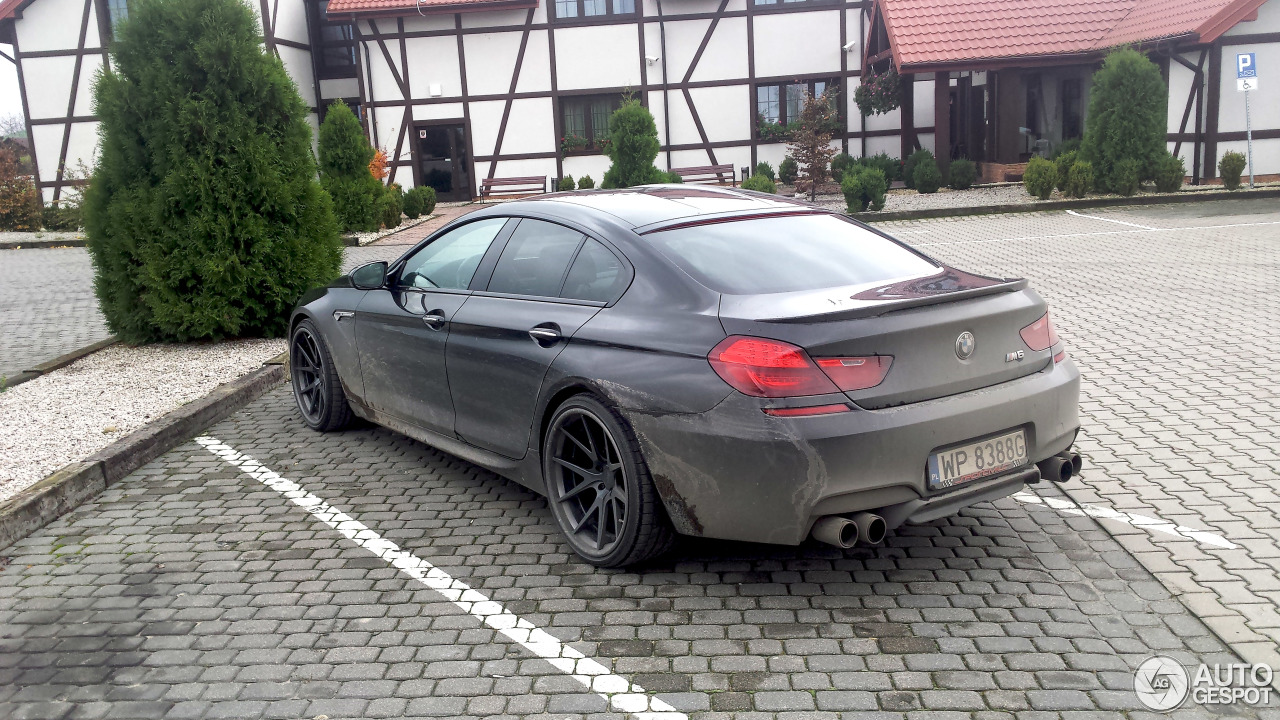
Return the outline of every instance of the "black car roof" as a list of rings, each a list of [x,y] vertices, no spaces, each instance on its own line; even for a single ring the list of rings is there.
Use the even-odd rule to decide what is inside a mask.
[[[593,190],[550,194],[522,200],[516,203],[565,203],[610,214],[634,229],[679,220],[685,220],[705,216],[727,216],[814,209],[812,205],[788,198],[745,191],[735,188],[673,184],[669,185],[653,185],[613,190]]]

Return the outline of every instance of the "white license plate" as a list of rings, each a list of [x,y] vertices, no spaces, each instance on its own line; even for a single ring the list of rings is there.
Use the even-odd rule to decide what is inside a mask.
[[[999,474],[1007,470],[1026,464],[1027,452],[1024,431],[1020,429],[997,436],[957,446],[932,454],[928,462],[928,486],[931,490],[948,488],[974,480]]]

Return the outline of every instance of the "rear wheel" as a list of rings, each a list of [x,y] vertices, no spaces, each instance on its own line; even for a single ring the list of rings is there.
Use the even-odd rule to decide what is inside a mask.
[[[549,425],[543,447],[543,471],[549,505],[558,524],[574,551],[589,563],[602,567],[620,567],[652,558],[668,550],[674,542],[675,534],[662,506],[633,432],[616,412],[592,397],[581,395],[571,398],[557,409]]]
[[[327,347],[315,326],[310,320],[303,320],[295,328],[290,338],[289,365],[294,396],[304,422],[314,430],[325,432],[341,429],[351,423],[352,413]]]

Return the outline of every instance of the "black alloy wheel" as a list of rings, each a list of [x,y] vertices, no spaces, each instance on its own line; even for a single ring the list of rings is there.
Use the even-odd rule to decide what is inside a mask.
[[[338,430],[350,422],[352,414],[328,350],[311,320],[303,320],[295,329],[290,339],[289,362],[293,391],[297,405],[304,421],[310,428],[321,431]]]
[[[575,396],[558,409],[549,426],[544,444],[543,466],[549,504],[560,528],[576,553],[592,564],[605,567],[617,567],[645,560],[667,550],[674,540],[674,534],[659,500],[633,434],[616,413],[589,396]]]

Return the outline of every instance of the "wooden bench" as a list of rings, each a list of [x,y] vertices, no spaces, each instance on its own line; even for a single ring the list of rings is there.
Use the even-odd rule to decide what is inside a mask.
[[[486,178],[481,181],[480,190],[480,202],[496,194],[529,195],[547,193],[547,176],[530,176],[525,177]]]
[[[672,168],[672,172],[680,176],[682,181],[688,183],[708,183],[737,185],[735,172],[732,164],[700,166]]]

